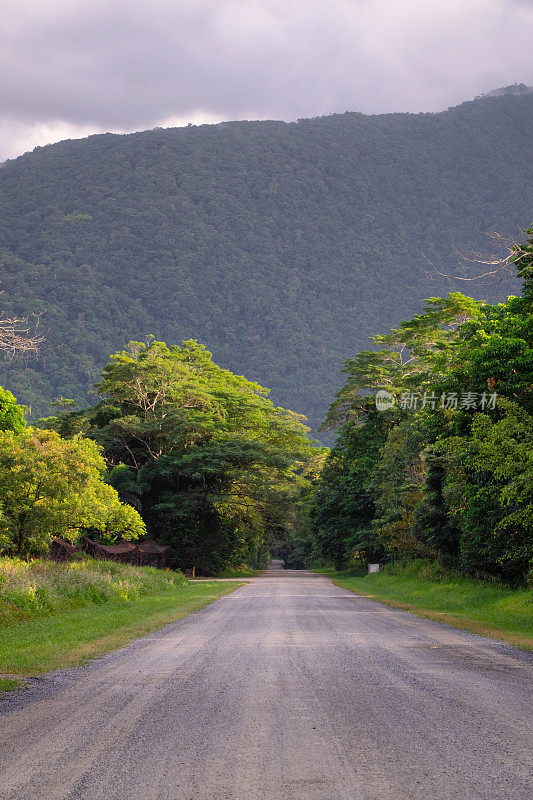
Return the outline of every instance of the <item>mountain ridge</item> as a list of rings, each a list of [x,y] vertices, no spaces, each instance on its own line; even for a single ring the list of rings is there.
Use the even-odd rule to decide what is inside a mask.
[[[515,230],[531,223],[533,172],[530,155],[533,94],[505,94],[486,103],[476,99],[440,113],[371,115],[349,112],[287,123],[282,121],[232,122],[122,134],[104,134],[48,145],[4,163],[0,176],[3,312],[39,316],[48,336],[39,360],[1,368],[0,381],[41,415],[57,395],[70,396],[83,403],[109,352],[150,333],[170,342],[196,337],[212,350],[218,362],[271,388],[274,401],[309,415],[313,426],[318,426],[340,380],[340,361],[366,345],[369,336],[391,326],[420,308],[422,298],[466,285],[445,281],[430,270],[427,258],[443,272],[457,272],[455,249],[482,248],[477,229]],[[504,296],[505,291],[473,289],[493,300]]]
[[[294,125],[303,122],[347,115],[355,115],[363,117],[384,117],[402,115],[418,116],[425,115],[433,116],[455,110],[467,104],[508,95],[518,96],[533,93],[533,86],[529,86],[523,83],[517,83],[504,87],[499,87],[438,111],[404,112],[378,112],[370,114],[353,110],[342,112],[333,112],[323,115],[301,118],[293,121],[271,118],[266,119],[224,120],[219,122],[195,124],[191,123],[180,126],[156,126],[152,128],[126,132],[105,132],[90,134],[84,137],[63,139],[52,143],[37,146],[31,150],[0,162],[0,168],[6,164],[42,149],[69,142],[85,141],[97,137],[107,136],[126,137],[158,131],[177,131],[187,128],[198,129],[212,127],[220,127],[244,124],[269,123],[279,123],[283,125]]]

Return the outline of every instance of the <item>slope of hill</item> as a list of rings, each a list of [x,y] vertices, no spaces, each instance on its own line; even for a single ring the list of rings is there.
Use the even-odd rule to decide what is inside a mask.
[[[458,270],[453,248],[483,247],[477,229],[512,231],[531,222],[533,203],[533,93],[479,99],[438,114],[336,115],[290,123],[268,121],[156,130],[128,135],[99,135],[44,147],[4,164],[0,170],[1,312],[38,315],[47,340],[38,360],[2,365],[0,381],[38,414],[49,413],[49,402],[59,395],[89,403],[88,392],[109,352],[150,333],[171,343],[192,337],[205,343],[220,364],[271,387],[273,401],[308,414],[313,425],[319,424],[340,381],[339,362],[367,344],[367,336],[386,329],[421,308],[421,299],[451,289],[449,285],[428,268],[427,257],[442,269]]]

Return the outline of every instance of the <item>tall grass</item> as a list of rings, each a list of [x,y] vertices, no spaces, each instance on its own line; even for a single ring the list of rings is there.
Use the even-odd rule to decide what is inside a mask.
[[[179,572],[96,560],[85,555],[63,564],[38,559],[27,562],[13,557],[0,557],[0,625],[26,621],[42,615],[120,600],[134,600],[151,594],[160,593],[185,584],[186,578]]]

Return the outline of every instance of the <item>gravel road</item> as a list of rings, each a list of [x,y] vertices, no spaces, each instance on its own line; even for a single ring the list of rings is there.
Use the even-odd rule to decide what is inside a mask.
[[[13,693],[0,703],[0,797],[4,800],[409,800],[529,800],[533,797],[532,766],[533,735],[531,699],[533,660],[529,654],[398,611],[349,593],[316,574],[272,570],[188,618],[80,669],[60,671],[36,681],[26,691]]]

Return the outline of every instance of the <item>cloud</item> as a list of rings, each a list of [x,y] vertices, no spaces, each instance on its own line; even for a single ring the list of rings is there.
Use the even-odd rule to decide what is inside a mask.
[[[106,130],[120,131],[142,129],[178,121],[216,121],[221,119],[270,118],[294,119],[350,109],[366,112],[438,110],[499,86],[517,82],[533,83],[533,63],[529,54],[533,28],[533,4],[526,0],[333,0],[142,0],[5,0],[0,41],[0,71],[4,77],[0,90],[0,148],[9,157],[40,142]]]

